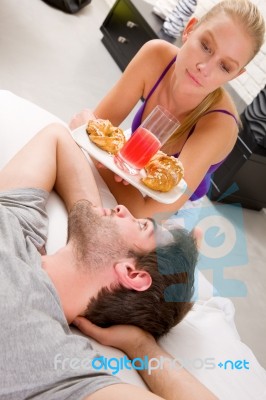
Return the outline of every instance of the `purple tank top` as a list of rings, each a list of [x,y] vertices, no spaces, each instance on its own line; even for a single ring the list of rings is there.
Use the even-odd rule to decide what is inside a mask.
[[[166,67],[155,84],[150,91],[147,97],[135,115],[133,119],[131,127],[131,131],[134,132],[138,128],[142,121],[143,114],[147,103],[149,99],[160,83],[164,77],[176,60],[176,55]],[[191,201],[194,201],[204,196],[208,191],[210,187],[211,181],[211,176],[219,167],[225,160],[225,159],[218,163],[211,165],[205,176],[199,185],[190,198]],[[222,109],[217,109],[208,111],[204,115],[214,112],[218,112],[223,113],[229,115],[233,117],[237,125],[239,125],[237,120],[235,116],[230,112],[226,110]],[[188,137],[195,131],[196,123],[191,129],[188,135]],[[173,157],[178,157],[180,153],[176,153]]]

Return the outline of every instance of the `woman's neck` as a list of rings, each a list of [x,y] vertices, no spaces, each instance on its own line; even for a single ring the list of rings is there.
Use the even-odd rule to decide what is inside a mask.
[[[204,96],[200,95],[201,96],[193,96],[189,93],[185,93],[179,88],[179,84],[174,81],[173,74],[170,80],[169,80],[165,89],[161,94],[162,97],[164,97],[164,101],[167,101],[167,107],[170,112],[178,118],[180,122],[184,122],[183,121],[191,111],[192,111],[204,100]]]

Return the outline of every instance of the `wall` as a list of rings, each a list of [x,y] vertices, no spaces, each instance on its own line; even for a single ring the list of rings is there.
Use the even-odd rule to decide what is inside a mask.
[[[114,4],[115,0],[105,0],[106,4],[107,3],[111,8],[113,4]]]

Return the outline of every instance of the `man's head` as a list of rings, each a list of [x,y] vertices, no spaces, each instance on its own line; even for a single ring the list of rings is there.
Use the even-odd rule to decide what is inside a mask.
[[[156,338],[164,334],[181,320],[192,307],[191,299],[193,294],[194,272],[198,254],[194,237],[186,231],[176,228],[170,231],[156,225],[152,219],[135,219],[124,206],[118,206],[113,210],[102,210],[91,206],[87,201],[80,201],[71,212],[69,219],[69,240],[73,242],[76,255],[79,263],[99,271],[103,268],[112,268],[116,277],[112,284],[108,286],[103,282],[102,288],[96,296],[90,300],[84,315],[94,323],[101,326],[109,326],[115,324],[134,324],[149,332]]]
[[[121,205],[117,206],[113,209],[106,209],[95,207],[89,202],[85,200],[82,200],[77,202],[69,213],[68,224],[68,241],[72,241],[75,251],[77,259],[83,264],[93,266],[93,268],[102,268],[109,263],[127,256],[129,250],[150,250],[155,247],[154,224],[151,219],[138,219],[134,218],[127,208]]]

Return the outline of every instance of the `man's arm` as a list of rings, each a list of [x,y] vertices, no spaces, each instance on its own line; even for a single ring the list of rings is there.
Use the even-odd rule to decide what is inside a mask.
[[[128,355],[130,359],[147,357],[150,362],[153,359],[166,360],[162,367],[148,371],[149,370],[140,370],[138,371],[153,393],[158,395],[167,400],[217,400],[217,398],[202,384],[187,371],[183,368],[179,368],[175,362],[176,368],[172,368],[169,360],[174,359],[158,345],[153,337],[139,328],[134,326],[114,326],[103,329],[91,323],[84,318],[79,317],[74,320],[74,323],[82,332],[98,341],[104,345],[116,347],[123,351]]]
[[[69,132],[63,125],[57,124],[52,124],[47,126],[43,129],[26,144],[0,172],[0,190],[3,191],[16,188],[37,188],[45,190],[49,192],[54,188],[63,199],[68,211],[78,199],[87,199],[97,206],[101,206],[101,199],[90,166],[83,153],[74,141]]]

